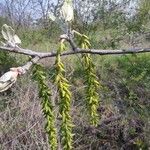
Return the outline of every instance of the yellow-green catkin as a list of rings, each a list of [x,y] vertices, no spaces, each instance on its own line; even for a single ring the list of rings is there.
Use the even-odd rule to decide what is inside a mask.
[[[47,85],[46,82],[46,75],[44,71],[44,69],[43,67],[39,65],[35,65],[34,67],[33,76],[36,81],[37,81],[39,90],[39,97],[43,100],[41,101],[42,109],[43,113],[46,120],[45,129],[46,133],[47,133],[49,142],[51,149],[52,150],[57,150],[58,146],[57,141],[57,131],[55,127],[55,117],[53,109],[53,107],[51,99],[51,91]]]
[[[93,126],[97,126],[100,118],[99,119],[99,115],[97,111],[97,110],[99,106],[99,96],[98,92],[99,84],[98,77],[96,75],[95,65],[94,64],[92,58],[90,54],[82,54],[82,61],[84,69],[85,75],[86,92],[86,101],[89,114],[90,118],[90,122]],[[89,49],[90,45],[89,38],[85,35],[81,35],[80,43],[79,43],[82,49]]]
[[[63,51],[65,48],[65,46],[63,42],[61,42],[60,45],[59,50],[58,48],[55,64],[55,82],[57,86],[59,94],[59,112],[61,120],[60,131],[60,137],[63,148],[63,150],[71,150],[72,148],[72,142],[73,138],[72,129],[73,126],[70,114],[71,104],[71,97],[70,86],[68,81],[65,77],[65,70],[64,65],[61,60],[61,55],[60,57],[61,51]]]

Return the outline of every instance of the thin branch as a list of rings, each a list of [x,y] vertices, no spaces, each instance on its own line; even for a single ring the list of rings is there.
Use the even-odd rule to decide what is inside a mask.
[[[40,60],[40,58],[36,56],[36,57],[33,58],[28,62],[24,65],[22,67],[25,71],[25,72],[29,70],[33,64],[34,64]]]
[[[150,48],[140,48],[132,49],[134,48],[128,49],[122,49],[114,50],[106,49],[108,50],[98,49],[84,49],[76,48],[75,51],[68,51],[64,52],[61,54],[62,56],[71,55],[82,53],[96,54],[99,55],[111,55],[126,54],[130,54],[143,53],[150,52]],[[36,56],[40,58],[40,59],[48,57],[54,57],[56,56],[56,52],[37,52],[29,49],[25,49],[18,47],[10,47],[0,46],[0,50],[2,51],[6,51],[16,53],[22,54],[34,57],[36,57]]]

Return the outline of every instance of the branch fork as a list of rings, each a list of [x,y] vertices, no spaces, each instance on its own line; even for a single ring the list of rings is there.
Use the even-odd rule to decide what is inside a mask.
[[[2,27],[2,34],[4,38],[7,42],[0,45],[0,50],[2,51],[6,51],[14,53],[26,55],[32,57],[32,59],[28,62],[25,65],[21,66],[25,71],[26,72],[30,69],[32,65],[36,63],[41,59],[43,59],[49,57],[53,57],[57,56],[57,52],[58,51],[54,50],[50,52],[37,52],[29,49],[25,49],[18,46],[21,42],[20,38],[16,35],[14,31],[10,26],[5,25],[3,26],[7,29],[5,31]],[[119,49],[113,50],[109,49],[105,50],[101,49],[86,49],[78,48],[73,39],[72,36],[68,36],[67,34],[62,34],[60,37],[60,41],[62,42],[66,41],[70,44],[71,48],[71,50],[70,51],[66,51],[61,53],[61,56],[65,56],[69,55],[89,53],[89,54],[104,55],[115,55],[122,54],[120,55],[127,54],[133,54],[150,52],[150,48],[140,48],[132,49],[134,48],[128,49]],[[83,36],[85,36],[74,30],[72,30],[72,34],[74,35],[75,34],[82,37]],[[7,44],[11,41],[12,44]]]

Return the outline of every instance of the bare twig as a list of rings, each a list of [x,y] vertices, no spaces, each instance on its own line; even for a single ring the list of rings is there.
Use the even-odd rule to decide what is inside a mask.
[[[32,65],[36,63],[40,58],[37,56],[33,58],[28,62],[24,65],[21,67],[26,71],[28,71]]]
[[[67,51],[62,53],[61,55],[63,56],[76,54],[83,53],[87,53],[101,55],[111,55],[126,54],[130,54],[143,53],[150,52],[150,48],[144,48],[128,49],[123,49],[113,50],[109,49],[105,50],[101,49],[85,49],[75,48],[75,51]],[[56,52],[52,51],[54,52],[37,52],[29,49],[25,49],[18,47],[10,47],[0,46],[0,50],[2,51],[6,51],[16,53],[22,54],[34,57],[39,57],[39,59],[45,58],[48,57],[54,57],[56,56]]]
[[[113,50],[91,49],[83,49],[77,48],[75,44],[73,43],[72,45],[72,40],[65,39],[70,43],[73,51],[70,50],[70,51],[63,52],[61,55],[62,56],[85,53],[95,54],[100,55],[109,55],[126,54],[130,54],[141,53],[150,52],[150,48],[139,48],[135,49],[119,50]],[[27,55],[32,57],[32,59],[24,65],[22,67],[26,73],[29,70],[33,64],[37,62],[41,59],[48,57],[55,57],[57,55],[56,52],[38,52],[28,49],[24,49],[20,47],[16,46],[17,47],[0,46],[0,50],[2,51],[6,51],[14,53],[22,54]]]

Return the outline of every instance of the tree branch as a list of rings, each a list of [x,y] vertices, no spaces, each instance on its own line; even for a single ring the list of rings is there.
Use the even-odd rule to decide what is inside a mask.
[[[130,54],[143,53],[150,52],[150,48],[140,48],[132,49],[134,48],[128,49],[122,49],[114,50],[106,49],[108,50],[98,49],[84,49],[76,48],[75,51],[68,51],[64,52],[61,54],[62,56],[69,55],[84,53],[94,54],[101,55],[111,55],[126,54]],[[56,52],[37,52],[29,49],[25,49],[18,47],[10,47],[0,46],[0,50],[2,51],[6,51],[16,53],[22,54],[34,57],[39,57],[39,59],[45,58],[48,57],[54,57],[56,56]]]
[[[25,72],[29,70],[31,66],[37,62],[39,61],[37,60],[41,59],[37,56],[33,58],[28,62],[24,65],[22,67],[25,71]]]

